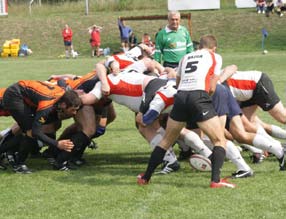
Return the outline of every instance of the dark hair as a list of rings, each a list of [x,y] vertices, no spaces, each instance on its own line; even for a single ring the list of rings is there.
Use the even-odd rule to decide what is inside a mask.
[[[68,107],[80,107],[82,104],[82,102],[78,94],[78,93],[73,90],[67,90],[64,94],[59,100],[58,103],[65,103],[68,109]]]

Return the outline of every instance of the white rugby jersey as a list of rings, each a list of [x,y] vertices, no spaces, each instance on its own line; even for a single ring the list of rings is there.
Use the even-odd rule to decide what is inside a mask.
[[[210,88],[210,78],[214,75],[220,75],[222,64],[222,59],[220,55],[209,51],[205,49],[201,49],[185,55],[181,60],[177,71],[177,75],[181,77],[180,84],[179,82],[178,90],[190,91],[195,90],[204,90],[208,92]]]
[[[241,101],[245,101],[251,99],[253,95],[253,93],[256,87],[258,82],[261,78],[262,72],[258,71],[238,71],[232,75],[227,81],[227,83],[232,93],[236,100]]]
[[[142,49],[137,46],[133,48],[125,53],[121,53],[108,57],[105,63],[105,67],[107,67],[108,68],[111,62],[116,60],[119,64],[120,71],[121,70],[122,70],[138,61],[138,57],[142,55]]]
[[[176,81],[169,81],[166,85],[160,88],[156,93],[153,99],[150,103],[149,110],[154,110],[160,114],[161,113],[169,113],[172,109],[174,102],[174,96],[177,92],[178,91],[174,88],[175,82]]]
[[[139,108],[143,97],[143,92],[145,87],[149,82],[151,80],[155,78],[155,77],[142,74],[133,72],[124,71],[117,75],[110,74],[107,76],[107,80],[110,87],[110,93],[109,98],[118,104],[123,105],[135,112],[139,112]],[[101,99],[103,95],[101,91],[101,82],[98,82],[95,86],[89,93],[92,93],[97,99]]]

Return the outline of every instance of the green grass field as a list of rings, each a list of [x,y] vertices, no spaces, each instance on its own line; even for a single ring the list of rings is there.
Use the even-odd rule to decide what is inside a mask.
[[[106,134],[96,140],[99,146],[97,150],[88,149],[84,156],[89,164],[75,171],[67,172],[53,171],[47,161],[40,159],[28,159],[27,164],[35,173],[28,175],[14,174],[10,168],[0,172],[0,203],[1,207],[0,218],[27,219],[49,218],[54,219],[66,218],[79,219],[93,218],[106,219],[113,218],[156,219],[193,218],[197,219],[248,218],[255,219],[286,218],[286,189],[285,185],[286,173],[278,171],[278,163],[274,157],[269,157],[260,165],[249,164],[255,172],[255,177],[244,179],[231,180],[239,186],[235,189],[209,189],[210,173],[202,172],[197,172],[191,169],[187,161],[181,162],[181,171],[163,176],[155,175],[150,185],[141,187],[136,184],[136,176],[145,170],[151,150],[148,145],[135,129],[134,120],[134,114],[122,106],[116,105],[117,118],[108,128]],[[34,79],[45,80],[52,74],[72,73],[81,75],[90,71],[98,59],[89,58],[88,36],[81,32],[82,36],[76,35],[75,45],[79,48],[82,55],[77,59],[58,59],[57,55],[62,54],[63,47],[58,30],[62,27],[65,22],[75,22],[78,26],[78,30],[82,30],[102,17],[101,21],[115,28],[113,23],[118,15],[137,14],[137,11],[98,12],[86,17],[82,16],[82,11],[72,11],[64,10],[65,14],[55,9],[48,13],[37,14],[32,17],[27,16],[23,11],[17,12],[14,7],[8,18],[1,18],[0,23],[2,28],[0,41],[23,35],[26,42],[31,45],[34,52],[32,56],[24,58],[12,58],[0,59],[0,70],[1,76],[0,87],[6,87],[20,79]],[[286,44],[285,20],[273,16],[270,21],[263,17],[258,18],[250,9],[238,11],[228,6],[222,11],[201,11],[195,12],[193,25],[195,39],[200,34],[210,32],[219,36],[224,66],[231,64],[237,64],[240,70],[260,70],[267,73],[273,81],[277,92],[284,104],[286,103],[286,78],[285,74]],[[262,56],[260,45],[261,41],[260,28],[255,25],[258,21],[266,25],[276,24],[270,27],[273,34],[267,43],[269,54]],[[118,46],[117,29],[110,30],[106,27],[110,32],[107,45],[112,45],[115,50]],[[235,166],[227,160],[222,168],[222,176],[227,176],[236,170]],[[244,19],[248,13],[248,19],[254,19],[248,28],[242,30],[242,25],[236,19]],[[14,123],[11,118],[1,117],[0,129],[4,129]],[[276,124],[268,115],[263,112],[258,113],[265,121]],[[154,23],[147,27],[145,21],[144,28],[154,31],[162,22]],[[242,152],[246,161],[250,163],[249,152]],[[43,44],[43,34],[42,30],[46,30],[47,37]],[[134,23],[132,25],[139,30],[141,26]],[[164,14],[165,10],[161,9],[155,12]],[[152,14],[155,10],[148,10],[146,14]],[[64,122],[64,126],[73,121],[69,120]],[[87,41],[80,43],[85,36]],[[232,27],[231,23],[240,27]],[[16,29],[8,28],[15,25]],[[38,36],[37,30],[41,30]]]

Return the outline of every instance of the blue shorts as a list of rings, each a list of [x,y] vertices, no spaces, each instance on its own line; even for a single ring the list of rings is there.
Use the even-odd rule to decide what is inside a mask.
[[[228,115],[229,113],[229,106],[227,100],[228,100],[228,96],[226,88],[223,85],[217,84],[215,92],[211,97],[212,99],[212,103],[218,115],[219,116]]]
[[[64,41],[64,45],[67,46],[71,46],[72,44],[72,42],[70,41]]]

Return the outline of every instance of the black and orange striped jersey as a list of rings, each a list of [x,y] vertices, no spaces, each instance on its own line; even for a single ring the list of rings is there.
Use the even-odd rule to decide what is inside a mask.
[[[42,129],[42,125],[50,123],[59,120],[58,115],[58,102],[63,95],[65,94],[66,90],[58,85],[55,85],[49,82],[44,82],[33,80],[21,80],[7,88],[3,96],[3,103],[4,109],[8,110],[19,125],[21,129],[25,132],[31,129],[33,136],[49,145],[57,147],[57,141],[49,137],[43,133]]]
[[[49,82],[56,84],[57,84],[60,86],[68,86],[75,90],[78,89],[82,90],[86,93],[87,93],[91,90],[92,90],[95,85],[99,80],[97,76],[95,71],[92,71],[82,76],[78,76],[74,78],[64,77],[53,77],[49,79]]]
[[[9,111],[5,110],[2,103],[4,93],[6,90],[6,88],[0,88],[0,116],[9,116],[11,115]]]
[[[48,82],[44,82],[32,80],[20,80],[22,81],[18,81],[18,84],[25,103],[31,107],[36,109],[36,111],[42,111],[47,109],[53,107],[55,103],[59,100],[59,98],[63,96],[65,92],[65,89],[61,87]]]

